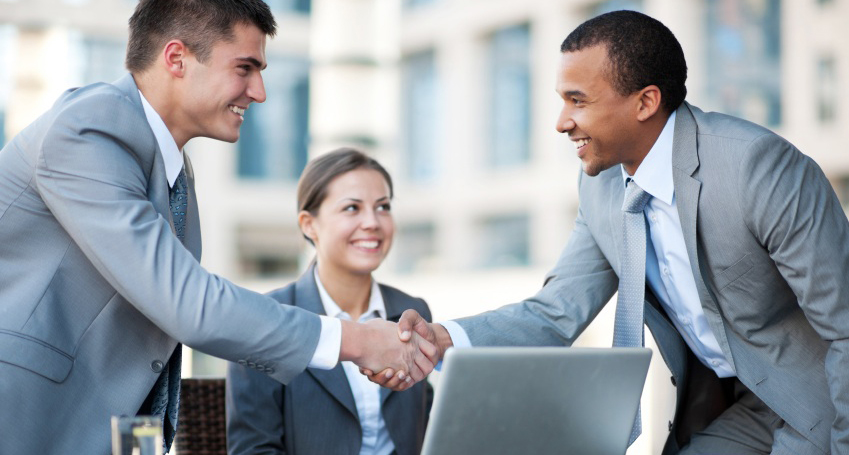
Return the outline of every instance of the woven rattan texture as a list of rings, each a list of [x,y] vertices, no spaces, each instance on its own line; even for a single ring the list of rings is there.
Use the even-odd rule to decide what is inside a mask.
[[[225,379],[191,378],[183,378],[182,383],[178,425],[175,444],[178,455],[227,455],[225,419]]]

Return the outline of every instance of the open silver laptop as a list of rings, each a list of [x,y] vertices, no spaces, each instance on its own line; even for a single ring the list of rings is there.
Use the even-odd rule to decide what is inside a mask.
[[[651,356],[651,350],[646,348],[487,347],[462,349],[452,349],[445,355],[421,455],[518,454],[624,454],[643,388]]]

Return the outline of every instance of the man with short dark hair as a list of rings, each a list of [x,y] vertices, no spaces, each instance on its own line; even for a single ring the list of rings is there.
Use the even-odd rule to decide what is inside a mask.
[[[263,372],[284,383],[308,367],[331,369],[340,359],[378,368],[393,366],[419,381],[432,369],[433,346],[425,341],[409,346],[399,342],[393,323],[360,324],[319,316],[238,287],[200,267],[201,242],[192,168],[182,146],[196,136],[235,142],[249,104],[266,100],[261,71],[266,65],[266,37],[275,34],[276,24],[267,5],[261,0],[141,0],[131,20],[127,62],[130,73],[113,84],[96,84],[65,92],[53,106],[0,150],[0,445],[1,454],[108,454],[111,416],[149,414],[162,418],[167,448],[176,431],[180,378],[180,343]]]
[[[570,345],[618,290],[614,345],[640,346],[644,323],[650,327],[677,388],[677,410],[663,454],[802,454],[849,453],[849,289],[846,274],[849,269],[849,223],[829,183],[818,166],[788,142],[765,128],[722,114],[704,112],[685,102],[686,62],[677,38],[663,24],[641,13],[620,10],[591,19],[572,32],[562,44],[556,91],[564,102],[556,127],[574,142],[585,174],[579,177],[580,207],[571,239],[537,295],[527,300],[476,316],[430,325],[413,312],[406,312],[399,324],[402,336],[411,329],[434,342],[442,354],[449,346],[518,345]],[[399,382],[374,375],[372,380],[394,388]]]

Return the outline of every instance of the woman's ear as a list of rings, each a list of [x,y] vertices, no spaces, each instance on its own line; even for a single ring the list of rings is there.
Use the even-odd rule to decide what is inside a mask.
[[[315,229],[313,224],[315,219],[313,215],[309,212],[305,210],[299,211],[298,218],[297,218],[300,229],[304,235],[310,239],[314,242],[316,241]]]

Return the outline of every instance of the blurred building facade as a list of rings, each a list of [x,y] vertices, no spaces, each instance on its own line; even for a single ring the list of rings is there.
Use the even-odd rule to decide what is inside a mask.
[[[392,253],[377,278],[428,300],[438,320],[473,314],[533,295],[568,239],[577,209],[576,181],[580,166],[570,142],[553,130],[560,106],[554,87],[560,42],[577,25],[596,14],[617,9],[637,9],[665,22],[681,41],[689,64],[688,101],[702,108],[739,116],[776,130],[822,166],[846,208],[849,203],[849,128],[849,48],[840,45],[849,34],[843,24],[849,17],[849,0],[269,0],[279,24],[279,35],[268,43],[269,68],[264,72],[268,102],[248,108],[240,141],[233,145],[198,138],[187,145],[196,171],[204,234],[204,267],[259,292],[283,286],[300,274],[313,255],[296,228],[295,184],[307,158],[349,144],[372,153],[387,166],[397,184],[394,211],[398,228]],[[122,75],[127,22],[135,0],[0,0],[0,141],[5,142],[47,108],[65,88],[97,81],[112,81]],[[665,438],[674,403],[668,375],[658,356],[653,363],[643,405],[644,435],[629,453],[656,453]],[[580,341],[583,345],[610,346],[613,305],[609,305]],[[193,352],[184,371],[202,375],[222,373],[222,363]]]

